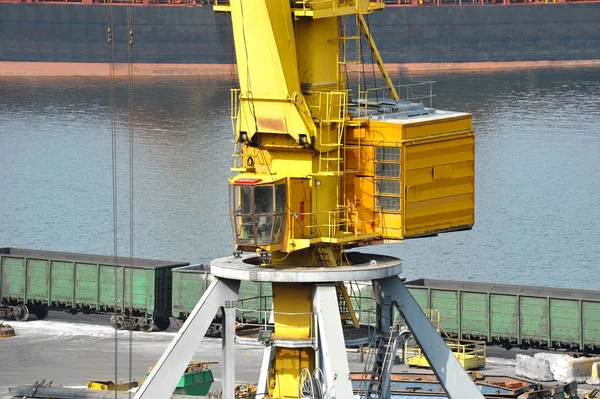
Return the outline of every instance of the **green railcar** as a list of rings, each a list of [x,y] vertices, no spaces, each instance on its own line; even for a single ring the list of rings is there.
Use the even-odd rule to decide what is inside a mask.
[[[172,317],[180,322],[185,321],[215,277],[210,274],[209,267],[204,265],[190,265],[173,269],[172,312]],[[237,320],[247,326],[264,323],[268,319],[272,304],[272,292],[270,283],[258,283],[242,280],[239,294]],[[221,315],[217,314],[213,323],[206,335],[217,336],[221,333]]]
[[[564,348],[580,350],[586,352],[600,352],[600,291],[471,282],[425,279],[419,279],[414,281],[406,282],[410,292],[423,309],[434,309],[439,311],[442,332],[457,338],[485,340],[490,343],[498,343],[508,348],[513,346],[545,348]]]
[[[151,331],[154,325],[162,330],[169,327],[170,321],[172,290],[172,269],[189,264],[147,259],[114,257],[76,253],[58,252],[13,248],[1,248],[0,253],[0,317],[11,317],[24,322],[31,313],[42,319],[48,315],[48,310],[64,310],[73,313],[113,313],[112,322],[114,328],[138,328],[144,331]]]

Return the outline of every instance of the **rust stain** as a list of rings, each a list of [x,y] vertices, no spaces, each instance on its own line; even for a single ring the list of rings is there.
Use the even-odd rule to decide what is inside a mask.
[[[286,126],[284,118],[275,118],[257,117],[256,120],[259,131],[264,132],[273,132],[286,133]]]

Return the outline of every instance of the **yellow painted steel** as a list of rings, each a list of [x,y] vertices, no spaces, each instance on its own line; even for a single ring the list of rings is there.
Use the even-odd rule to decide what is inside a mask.
[[[486,364],[486,343],[482,341],[462,340],[454,339],[444,339],[451,351],[465,370],[472,370],[484,368]],[[406,344],[404,349],[405,357],[405,364],[415,367],[429,368],[430,365],[419,346],[410,346]]]
[[[400,241],[408,238],[468,228],[474,223],[474,136],[470,114],[440,111],[423,115],[375,120],[368,117],[369,105],[378,101],[377,93],[348,77],[361,58],[361,30],[365,36],[393,98],[399,98],[384,67],[363,15],[383,8],[383,2],[362,0],[231,0],[229,4],[215,6],[213,10],[231,13],[240,87],[231,91],[231,120],[234,133],[234,176],[230,178],[230,211],[236,249],[261,253],[264,265],[276,266],[336,267],[344,264],[343,250],[356,246]],[[315,334],[311,284],[273,284],[275,330],[272,338],[296,343],[294,348],[277,347],[270,374],[269,396],[278,399],[297,397],[302,369],[314,370],[315,356],[313,345]],[[342,291],[344,311],[358,324],[346,292]],[[349,106],[352,100],[359,100],[355,109]],[[350,91],[355,82],[359,89]]]
[[[273,304],[275,331],[273,335],[273,339],[288,339],[292,340],[296,339],[305,340],[313,339],[315,332],[313,328],[312,305],[313,286],[309,284],[304,285],[300,284],[296,284],[274,283],[272,287],[273,293]]]
[[[438,112],[427,117],[408,118],[390,121],[372,121],[366,126],[346,129],[349,144],[361,143],[359,148],[348,152],[349,163],[357,168],[353,184],[347,185],[346,198],[353,203],[353,209],[361,209],[375,219],[375,229],[380,236],[376,240],[397,240],[468,228],[474,224],[474,137],[471,115],[463,113]],[[376,188],[383,181],[397,183],[399,188],[397,194],[388,194],[388,198],[398,199],[400,207],[396,209],[377,209]],[[396,178],[378,179],[376,170],[378,163],[398,165],[400,173]],[[399,160],[378,162],[375,152],[379,149],[398,149]]]
[[[88,381],[87,384],[87,388],[93,390],[101,390],[124,391],[128,391],[128,390],[139,386],[139,382],[135,381],[119,383],[114,383],[111,381]]]
[[[272,287],[273,293],[274,330],[273,339],[288,341],[305,341],[314,342],[316,335],[312,306],[313,286],[309,284],[294,284],[274,283]],[[303,348],[288,348],[276,347],[275,354],[274,374],[272,373],[270,383],[270,390],[272,398],[289,398],[298,396],[298,385],[302,369],[314,370],[315,353],[310,344]]]
[[[299,397],[298,388],[302,369],[314,370],[315,366],[314,357],[314,351],[310,348],[291,348],[277,347],[275,350],[275,363],[273,371],[270,378],[269,391],[272,398],[286,399]]]

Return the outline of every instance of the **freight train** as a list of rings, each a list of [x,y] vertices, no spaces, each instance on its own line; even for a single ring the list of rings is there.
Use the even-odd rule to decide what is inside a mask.
[[[39,319],[45,318],[50,310],[110,314],[113,327],[120,329],[132,327],[149,332],[155,327],[159,330],[166,330],[173,320],[176,325],[184,322],[213,279],[207,266],[186,263],[143,259],[116,258],[104,256],[7,248],[1,248],[0,253],[0,317],[11,317],[24,322],[31,313]],[[420,279],[405,283],[413,296],[423,309],[437,309],[441,317],[441,333],[450,337],[482,340],[507,347],[563,348],[585,352],[600,353],[600,291],[442,280]],[[242,282],[238,307],[238,321],[241,325],[265,325],[269,323],[272,296],[270,286],[265,283]],[[371,287],[365,284],[353,284],[349,291],[360,319],[364,321],[376,306]],[[218,314],[207,335],[219,336],[221,327]]]
[[[212,279],[203,265],[193,265],[189,263],[136,258],[115,257],[77,253],[46,251],[6,247],[0,249],[0,317],[26,322],[32,314],[39,320],[47,318],[49,310],[89,314],[111,314],[111,324],[116,329],[136,329],[147,332],[157,329],[163,331],[170,327],[172,314],[177,325],[185,320]],[[247,296],[239,302],[252,302],[254,284],[242,285],[242,294]],[[209,329],[208,335],[218,336],[221,330],[219,314]],[[250,312],[242,315],[247,321]]]

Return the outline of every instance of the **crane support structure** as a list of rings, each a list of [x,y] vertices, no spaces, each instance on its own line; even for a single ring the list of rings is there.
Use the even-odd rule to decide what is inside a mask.
[[[204,334],[210,316],[221,306],[227,324],[231,322],[237,289],[233,281],[271,282],[273,295],[273,324],[263,358],[257,395],[263,398],[328,398],[350,399],[356,395],[370,396],[371,388],[362,391],[352,388],[344,346],[350,342],[369,344],[391,329],[389,325],[363,327],[344,285],[345,281],[374,281],[404,315],[436,374],[452,399],[474,399],[482,396],[400,281],[401,261],[396,258],[345,251],[353,247],[394,242],[471,228],[474,222],[474,137],[471,114],[433,109],[432,82],[411,82],[394,87],[363,16],[383,9],[383,1],[353,0],[231,0],[228,4],[215,6],[214,11],[231,13],[240,87],[232,90],[231,115],[235,147],[229,198],[236,256],[213,260],[210,272],[220,281],[202,299],[136,397],[165,399]],[[384,86],[368,88],[360,78],[363,39],[378,63]],[[231,327],[224,338],[223,399],[233,399],[233,365]],[[374,366],[370,382],[385,382],[391,366]],[[381,392],[379,399],[387,399],[389,392]],[[391,321],[380,312],[377,319]]]

